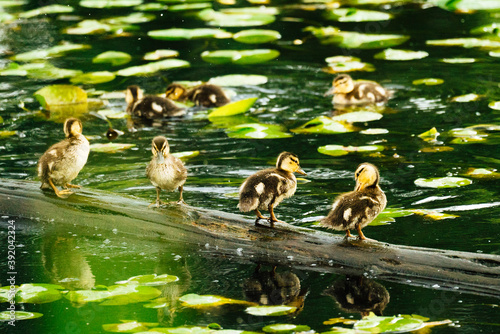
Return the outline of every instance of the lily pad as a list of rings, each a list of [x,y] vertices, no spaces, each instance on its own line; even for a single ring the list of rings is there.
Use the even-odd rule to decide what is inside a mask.
[[[113,66],[117,66],[126,64],[130,62],[132,58],[130,54],[124,52],[116,51],[106,51],[94,57],[92,60],[93,63],[108,63],[112,65]]]
[[[355,122],[367,122],[371,121],[380,120],[383,116],[382,114],[368,111],[358,111],[354,112],[351,112],[339,115],[332,117],[332,120],[342,122],[354,123]]]
[[[165,297],[162,297],[155,299],[143,305],[144,308],[150,308],[154,309],[158,308],[159,309],[167,307],[170,305],[166,298]]]
[[[109,8],[126,7],[130,7],[137,6],[142,4],[143,0],[82,0],[80,1],[80,5],[81,7],[92,8]]]
[[[81,35],[100,34],[113,31],[113,28],[109,25],[101,22],[97,20],[84,20],[79,22],[76,26],[69,27],[63,30],[64,34],[77,35]]]
[[[87,290],[69,291],[64,297],[73,303],[78,304],[84,304],[90,302],[100,302],[111,296],[111,293],[107,290]]]
[[[405,61],[418,59],[422,59],[428,56],[428,52],[424,51],[416,51],[408,50],[392,49],[390,48],[374,55],[374,59],[380,59],[396,61]]]
[[[123,285],[115,285],[108,287],[108,291],[112,294],[104,300],[100,305],[124,305],[146,301],[156,298],[161,295],[161,291],[155,288],[149,286],[145,286],[133,284],[127,284]]]
[[[415,209],[410,210],[415,214],[423,216],[430,219],[436,220],[453,219],[459,217],[459,216],[436,211],[435,210]]]
[[[63,5],[53,4],[55,5],[50,5],[31,10],[24,12],[20,13],[19,16],[21,18],[29,18],[38,16],[43,15],[52,14],[56,14],[69,13],[74,11],[74,8],[68,5]]]
[[[197,14],[198,18],[206,22],[209,26],[226,27],[235,27],[258,26],[266,25],[271,23],[275,21],[275,16],[263,13],[255,12],[254,13],[250,12],[243,13],[239,12],[219,12],[212,9],[205,9]]]
[[[111,25],[125,25],[143,23],[149,22],[154,20],[157,17],[153,14],[148,14],[140,12],[136,12],[130,14],[126,16],[112,17],[104,19],[100,22]]]
[[[43,88],[39,90],[34,93],[35,98],[36,98],[44,109],[50,110],[51,105],[52,106],[74,104],[87,104],[87,94],[84,90],[79,87],[70,85],[51,85]]]
[[[174,12],[195,11],[200,11],[205,9],[212,8],[212,3],[210,2],[198,2],[196,3],[185,3],[174,5],[170,5],[168,8],[169,11]]]
[[[297,309],[296,307],[292,306],[281,305],[273,306],[268,306],[265,305],[261,306],[254,306],[246,308],[245,311],[247,313],[256,316],[279,316],[286,315],[292,313],[294,313]]]
[[[387,208],[377,216],[370,224],[372,226],[387,225],[391,223],[396,222],[395,218],[410,216],[410,215],[415,214],[410,210],[406,210],[394,208]]]
[[[378,11],[370,10],[363,10],[355,8],[336,8],[338,9],[329,10],[325,12],[324,16],[326,19],[333,20],[341,22],[360,22],[379,21],[383,21],[392,19],[394,15],[387,13]]]
[[[219,64],[225,64],[229,63],[240,64],[251,64],[262,63],[276,58],[280,55],[279,51],[271,49],[255,49],[251,50],[227,50],[205,51],[201,54],[202,59],[208,63]]]
[[[244,30],[237,33],[233,35],[233,39],[241,43],[249,44],[253,44],[264,43],[272,42],[281,38],[281,34],[277,31],[273,30],[257,29],[251,29],[249,30]]]
[[[144,275],[136,276],[132,277],[125,281],[116,282],[116,284],[135,284],[147,286],[154,286],[165,285],[169,283],[175,282],[179,280],[177,276],[165,274],[161,275],[153,274],[148,275]]]
[[[125,333],[133,333],[145,331],[148,331],[149,328],[142,323],[134,321],[130,321],[132,322],[119,323],[111,324],[103,324],[102,326],[103,330],[108,331],[106,332]]]
[[[106,143],[104,144],[100,143],[90,144],[90,150],[94,152],[105,153],[116,153],[125,150],[129,149],[136,146],[135,144],[115,143]]]
[[[460,11],[467,12],[475,10],[496,10],[500,9],[500,0],[475,1],[477,0],[452,0],[454,1],[446,0],[431,0],[428,2],[450,11]]]
[[[12,60],[17,61],[22,61],[26,62],[35,60],[48,59],[46,58],[60,57],[71,51],[76,51],[80,50],[89,49],[90,47],[89,45],[81,44],[66,43],[59,45],[53,47],[26,52],[15,55],[11,57]]]
[[[490,24],[477,27],[470,30],[471,35],[472,34],[480,34],[478,35],[485,34],[491,34],[496,35],[498,36],[500,32],[500,24],[495,22]]]
[[[467,94],[453,97],[450,101],[453,102],[458,102],[462,103],[475,101],[479,100],[482,96],[477,94],[471,93],[469,94]]]
[[[110,109],[102,109],[104,110],[99,110],[97,113],[100,115],[110,119],[122,119],[126,118],[128,114],[126,112],[122,110]]]
[[[258,97],[254,97],[232,102],[230,103],[212,110],[208,116],[210,118],[215,117],[219,117],[230,116],[239,114],[244,113],[250,109],[256,101],[257,101]]]
[[[243,86],[252,85],[260,85],[264,84],[268,82],[268,78],[266,76],[260,75],[235,74],[228,74],[230,75],[225,75],[211,78],[208,82],[215,85],[227,87]]]
[[[356,146],[329,145],[328,145],[318,147],[318,152],[322,154],[333,156],[339,156],[346,155],[353,152],[376,152],[383,151],[385,147],[378,145],[369,145],[356,147]]]
[[[396,316],[391,317],[381,316],[376,316],[372,315],[364,318],[358,321],[354,325],[354,329],[363,331],[367,331],[371,333],[398,332],[409,332],[417,330],[425,326],[424,322],[420,319],[410,317]]]
[[[464,64],[477,62],[475,58],[468,58],[458,57],[456,58],[444,58],[440,60],[445,63],[456,64]]]
[[[440,177],[442,178],[436,177],[438,178],[427,178],[429,179],[421,178],[417,179],[413,182],[418,186],[422,187],[435,188],[449,188],[466,186],[472,184],[472,180],[464,178],[458,177]]]
[[[144,55],[143,59],[152,61],[153,60],[157,60],[167,58],[173,58],[178,56],[179,52],[175,50],[165,49],[159,49],[152,52],[149,52]]]
[[[14,317],[16,321],[21,320],[25,320],[38,318],[43,316],[43,314],[35,312],[15,311],[14,312]],[[13,320],[11,317],[11,311],[2,311],[4,312],[0,312],[0,321],[9,321]]]
[[[351,49],[371,49],[386,48],[396,46],[402,44],[408,40],[411,36],[392,34],[366,34],[357,32],[341,31],[337,28],[333,27],[308,27],[304,29],[310,32],[318,38],[322,44],[335,44],[341,47]]]
[[[374,65],[369,63],[358,61],[347,61],[345,62],[329,62],[327,67],[324,70],[325,72],[333,74],[340,73],[359,71],[373,72],[375,69]]]
[[[418,137],[419,137],[428,142],[436,141],[437,138],[440,134],[435,127],[434,127],[429,130],[418,135]]]
[[[17,134],[17,131],[1,130],[0,131],[0,139],[2,139],[10,137]]]
[[[255,139],[270,139],[287,138],[292,137],[292,135],[283,131],[283,127],[279,125],[270,124],[254,123],[244,123],[246,124],[241,124],[230,127],[227,130],[229,138]]]
[[[186,61],[177,59],[166,59],[159,61],[137,66],[127,68],[117,71],[117,75],[124,76],[142,76],[150,74],[157,72],[161,70],[166,70],[176,68],[190,67],[190,63]]]
[[[488,104],[488,107],[494,110],[500,110],[500,101],[493,101]]]
[[[443,81],[445,80],[438,78],[422,78],[424,79],[419,79],[412,81],[413,85],[424,85],[428,86],[439,85],[445,82]]]
[[[109,82],[115,79],[115,74],[107,71],[100,71],[96,72],[91,72],[78,75],[70,79],[71,83],[76,84],[97,84],[102,83]]]
[[[389,130],[382,128],[368,128],[370,129],[361,130],[360,132],[361,134],[370,135],[374,135],[385,134],[389,133]]]
[[[249,302],[245,301],[232,299],[220,296],[212,295],[187,294],[180,297],[178,301],[181,301],[183,306],[188,307],[198,308],[211,307],[218,306],[226,304],[236,304],[253,305],[254,303]]]
[[[62,298],[61,291],[65,288],[59,285],[49,284],[22,284],[18,289],[16,296],[16,302],[21,303],[29,303],[40,304],[52,302],[58,300]]]
[[[289,130],[292,132],[297,133],[309,134],[312,133],[331,134],[351,132],[354,131],[352,126],[326,116],[321,116],[309,121],[303,125],[297,128]]]
[[[163,4],[157,3],[149,3],[145,4],[139,5],[133,8],[138,11],[152,11],[150,12],[158,11],[162,11],[167,10],[168,6]]]
[[[484,38],[478,38],[469,37],[465,38],[456,38],[437,40],[430,40],[426,41],[426,45],[441,46],[454,46],[468,48],[500,48],[500,41],[492,39]]]
[[[305,325],[285,324],[271,324],[273,325],[268,325],[262,328],[262,331],[266,333],[277,333],[284,334],[296,332],[305,332],[310,330],[310,327]]]
[[[476,178],[487,179],[496,179],[500,178],[500,174],[496,169],[490,168],[469,168],[465,174],[465,175]]]
[[[176,28],[169,29],[148,31],[148,36],[154,39],[174,41],[177,40],[207,39],[212,38],[222,39],[225,38],[230,38],[234,35],[224,30],[215,28],[198,28],[194,29]]]

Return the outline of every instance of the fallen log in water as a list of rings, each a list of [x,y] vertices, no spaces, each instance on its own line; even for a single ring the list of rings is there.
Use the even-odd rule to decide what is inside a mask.
[[[0,215],[30,218],[34,224],[50,223],[95,227],[112,230],[118,228],[120,233],[133,238],[175,241],[191,245],[208,256],[221,256],[232,257],[234,261],[263,263],[287,265],[298,269],[349,274],[368,274],[377,278],[419,285],[437,285],[444,289],[453,289],[464,292],[500,297],[500,256],[396,245],[374,241],[362,242],[356,241],[346,242],[343,236],[284,224],[277,224],[275,229],[257,226],[251,221],[239,215],[191,207],[174,205],[158,209],[147,209],[148,203],[144,200],[96,190],[81,190],[67,199],[59,199],[53,193],[39,191],[39,184],[34,182],[0,179]]]

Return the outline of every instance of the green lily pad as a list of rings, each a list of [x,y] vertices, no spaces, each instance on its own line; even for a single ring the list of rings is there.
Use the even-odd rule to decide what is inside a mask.
[[[367,331],[371,333],[399,332],[409,332],[417,330],[425,326],[424,322],[420,319],[410,317],[396,316],[391,317],[381,316],[369,316],[357,321],[354,325],[354,329],[363,331]]]
[[[378,145],[369,145],[356,147],[356,146],[329,145],[328,145],[318,147],[318,152],[322,154],[333,156],[339,156],[346,155],[353,152],[376,152],[383,151],[385,147]]]
[[[139,5],[133,8],[138,11],[147,11],[145,12],[152,11],[150,12],[158,11],[162,11],[167,10],[168,6],[163,4],[157,3],[149,3],[145,4]]]
[[[437,40],[430,40],[426,41],[426,45],[441,46],[454,46],[468,48],[500,48],[500,41],[492,39],[484,38],[478,38],[469,37],[465,38],[456,38]]]
[[[392,19],[394,15],[387,13],[378,11],[370,10],[363,10],[355,8],[336,8],[338,9],[327,10],[324,15],[325,19],[333,20],[341,22],[360,22],[379,21],[383,21]]]
[[[406,210],[394,208],[387,208],[377,216],[369,225],[374,226],[387,225],[396,221],[394,218],[404,217],[409,216],[415,214],[410,210]]]
[[[13,7],[17,7],[26,5],[28,2],[28,0],[0,0],[0,7],[6,8]]]
[[[0,139],[2,139],[10,137],[17,134],[17,131],[1,130],[0,133]]]
[[[112,17],[104,19],[100,22],[111,25],[125,25],[143,23],[149,22],[154,20],[157,17],[153,14],[148,14],[140,12],[134,12],[126,16]]]
[[[352,126],[325,116],[321,116],[309,121],[303,125],[297,128],[289,130],[294,133],[310,134],[313,133],[328,134],[345,133],[354,131]]]
[[[35,60],[39,60],[56,57],[60,57],[71,51],[76,51],[80,50],[89,49],[90,47],[89,45],[79,44],[66,43],[59,45],[53,47],[26,52],[15,55],[10,58],[15,61],[20,61],[27,62]]]
[[[476,178],[487,179],[496,179],[500,178],[500,174],[496,169],[490,168],[469,168],[465,174],[465,175]]]
[[[82,0],[80,1],[80,5],[81,7],[92,8],[109,8],[126,7],[130,7],[137,6],[142,4],[143,0]]]
[[[361,134],[370,135],[374,135],[385,134],[389,133],[389,130],[382,128],[368,128],[370,129],[361,130],[360,132]]]
[[[245,311],[247,313],[256,316],[279,316],[286,315],[292,313],[294,313],[297,309],[296,307],[292,306],[281,305],[273,306],[267,306],[263,305],[265,306],[254,306],[246,308]]]
[[[18,289],[16,296],[16,302],[21,303],[29,303],[40,304],[52,302],[61,299],[62,297],[60,290],[65,288],[59,285],[49,284],[22,284]]]
[[[106,332],[125,333],[135,333],[143,331],[148,331],[149,327],[153,327],[158,326],[158,322],[152,326],[147,326],[152,324],[148,323],[143,323],[135,321],[127,321],[127,322],[111,324],[103,324],[102,326],[103,330],[108,331]]]
[[[183,306],[188,307],[198,308],[219,306],[226,304],[236,304],[253,305],[254,303],[249,302],[245,301],[232,299],[220,296],[212,295],[187,294],[180,297],[178,301],[181,301]]]
[[[116,51],[106,51],[94,57],[92,60],[93,63],[108,63],[112,65],[113,66],[117,66],[126,64],[131,61],[132,58],[130,54],[124,52]]]
[[[132,277],[125,281],[116,282],[116,284],[137,284],[147,286],[154,286],[165,285],[169,283],[175,282],[179,280],[177,276],[165,274],[161,275],[153,274],[147,275],[141,275]]]
[[[198,18],[206,22],[209,26],[226,27],[236,27],[257,26],[266,25],[271,23],[275,21],[275,16],[263,13],[254,13],[248,12],[244,13],[238,12],[219,12],[212,9],[205,9],[197,14]]]
[[[96,72],[91,72],[78,75],[70,79],[71,83],[76,84],[97,84],[102,83],[109,82],[115,79],[115,74],[107,71],[100,71]]]
[[[105,117],[109,119],[122,119],[126,118],[128,114],[124,111],[120,109],[121,110],[111,109],[103,109],[96,112],[100,115]]]
[[[74,11],[74,8],[70,6],[66,5],[62,5],[54,4],[55,5],[50,5],[31,10],[24,12],[20,13],[19,16],[21,18],[29,18],[38,16],[43,15],[52,14],[56,14],[69,13]]]
[[[124,285],[116,285],[108,287],[108,291],[112,294],[108,297],[99,305],[124,305],[146,301],[156,298],[161,295],[161,291],[155,288],[149,286],[145,286],[134,284],[128,284]]]
[[[305,325],[283,324],[271,324],[273,325],[268,325],[262,328],[262,331],[266,333],[277,333],[284,334],[296,332],[302,332],[309,331],[310,327]]]
[[[163,49],[159,49],[154,51],[146,53],[143,58],[145,60],[149,60],[149,61],[162,59],[167,58],[173,58],[178,56],[179,52],[175,50]]]
[[[264,84],[268,82],[268,78],[266,76],[260,75],[235,74],[234,74],[225,75],[216,77],[209,79],[208,83],[220,86],[229,87],[241,86],[254,85],[260,85]]]
[[[283,127],[279,125],[270,124],[254,123],[246,123],[229,127],[227,130],[228,136],[231,138],[254,139],[270,139],[287,138],[292,137],[292,135],[283,131]]]
[[[212,8],[212,3],[210,2],[198,2],[196,3],[187,3],[174,5],[170,5],[168,8],[169,11],[174,12],[195,11],[200,11],[206,9]]]
[[[248,15],[264,14],[269,15],[277,15],[280,13],[280,9],[278,7],[268,6],[256,6],[252,7],[230,7],[222,9],[221,10],[222,13],[228,14],[233,15],[231,14]]]
[[[51,85],[43,88],[39,90],[34,93],[35,98],[36,98],[44,109],[50,110],[51,106],[63,105],[72,104],[87,104],[87,94],[84,90],[79,87],[70,85]]]
[[[383,116],[382,114],[374,112],[366,111],[357,111],[355,112],[351,112],[339,115],[332,117],[332,120],[342,122],[354,123],[355,122],[367,122],[371,121],[380,120]]]
[[[229,63],[240,64],[251,64],[262,63],[276,58],[280,55],[279,51],[271,49],[256,49],[252,50],[227,50],[205,51],[201,54],[202,59],[207,62],[215,64],[225,64]]]
[[[333,27],[308,27],[304,29],[310,32],[318,38],[322,44],[334,44],[344,48],[353,49],[369,49],[386,48],[396,46],[402,44],[407,41],[410,37],[405,35],[389,34],[366,34],[357,32],[341,31],[337,28]]]
[[[129,149],[136,146],[135,144],[113,143],[106,143],[104,144],[100,143],[90,144],[90,150],[94,152],[105,153],[116,153],[125,150]]]
[[[165,59],[159,61],[137,66],[127,68],[117,71],[117,75],[124,76],[142,76],[150,74],[157,72],[161,70],[165,70],[177,68],[189,67],[190,63],[186,61],[178,59]]]
[[[15,311],[14,317],[16,321],[21,320],[25,320],[38,318],[43,316],[43,314],[35,312]],[[0,312],[0,321],[10,321],[12,320],[10,311],[2,311],[4,312]]]
[[[408,210],[415,214],[423,216],[426,218],[436,220],[453,219],[459,217],[459,216],[436,211],[435,210],[417,209],[411,209],[413,210]]]
[[[413,182],[418,186],[422,187],[435,188],[448,188],[459,187],[468,185],[472,184],[472,181],[468,179],[459,177],[440,177],[436,178],[427,178],[429,179],[421,178],[417,179]]]
[[[464,64],[477,62],[475,58],[468,58],[458,57],[456,58],[444,58],[440,60],[445,63],[456,64]]]
[[[475,10],[496,10],[500,9],[500,0],[475,1],[477,0],[452,0],[454,1],[446,0],[431,0],[428,2],[450,11],[462,11],[467,12]]]
[[[396,61],[405,61],[418,59],[422,59],[428,56],[428,52],[424,51],[416,51],[408,50],[392,49],[390,48],[374,55],[374,59],[380,59]]]
[[[100,302],[111,296],[111,293],[107,290],[80,290],[76,291],[69,291],[64,297],[73,303],[81,305],[90,302]]]
[[[497,58],[500,58],[500,51],[498,50],[492,50],[494,51],[490,51],[488,54],[489,56]]]
[[[450,101],[453,102],[457,102],[462,103],[475,101],[479,100],[482,96],[477,94],[471,93],[469,94],[467,94],[453,97]]]
[[[63,33],[73,35],[81,35],[100,34],[113,31],[111,26],[107,24],[101,22],[97,20],[84,20],[79,22],[76,26],[69,27],[63,30]]]
[[[470,30],[470,33],[473,34],[477,35],[477,34],[481,35],[482,34],[489,34],[498,35],[500,32],[500,24],[495,22],[490,24],[477,27]]]
[[[250,109],[256,101],[257,101],[258,97],[254,97],[232,102],[230,103],[212,110],[208,116],[208,118],[219,117],[230,116],[239,114],[244,113]]]
[[[148,36],[154,39],[174,41],[177,40],[207,39],[212,38],[222,39],[226,38],[230,38],[234,35],[224,30],[215,28],[198,28],[194,29],[176,28],[169,29],[148,31]]]
[[[500,110],[500,101],[493,101],[488,104],[488,107],[494,110]]]
[[[438,78],[425,78],[421,79],[418,79],[413,81],[412,84],[415,85],[424,85],[428,86],[439,85],[445,82],[443,81],[445,80]]]
[[[327,67],[324,70],[325,72],[333,74],[350,72],[359,71],[373,72],[375,69],[374,65],[369,63],[358,61],[340,61],[338,62],[329,62]]]
[[[158,309],[167,307],[170,305],[166,298],[164,297],[159,297],[161,298],[154,299],[147,303],[142,305],[145,308],[154,308],[152,309],[158,308]]]
[[[252,29],[248,30],[244,30],[237,33],[233,35],[233,39],[241,43],[252,44],[265,43],[272,42],[281,38],[281,34],[277,31],[273,30],[257,29]]]
[[[431,141],[435,141],[440,134],[435,127],[434,127],[429,130],[418,135],[418,137],[422,138],[424,140],[429,142]]]

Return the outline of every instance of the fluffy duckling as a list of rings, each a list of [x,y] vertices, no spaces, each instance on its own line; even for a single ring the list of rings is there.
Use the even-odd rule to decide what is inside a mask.
[[[142,89],[135,85],[127,87],[126,93],[127,113],[132,116],[139,117],[145,119],[160,119],[170,117],[177,117],[185,114],[185,110],[179,107],[169,99],[153,95],[144,95]]]
[[[348,74],[340,74],[333,81],[332,86],[325,94],[325,96],[334,95],[332,102],[335,104],[347,105],[352,104],[358,104],[381,103],[386,102],[390,96],[389,92],[376,82],[370,81],[354,81]]]
[[[173,191],[178,188],[180,195],[177,203],[184,203],[183,196],[183,186],[187,178],[187,171],[181,160],[170,154],[170,148],[166,137],[158,136],[152,140],[152,149],[153,157],[146,169],[147,176],[151,182],[156,187],[157,197],[156,201],[150,204],[150,206],[154,204],[158,207],[160,204],[164,204],[160,199],[160,190]]]
[[[219,86],[211,84],[202,84],[187,90],[183,85],[173,83],[166,88],[166,97],[178,101],[183,102],[187,100],[192,101],[196,106],[207,107],[219,107],[227,104],[231,101]]]
[[[76,178],[81,169],[86,164],[90,149],[89,141],[82,134],[82,124],[80,120],[75,118],[68,118],[64,124],[65,139],[51,146],[40,158],[38,164],[38,175],[42,181],[41,189],[45,189],[52,188],[57,196],[64,199],[73,193],[69,188],[80,188],[80,186],[70,184],[71,181]],[[56,186],[62,186],[64,190],[59,190]]]
[[[377,215],[385,209],[387,201],[384,193],[379,186],[379,180],[380,178],[378,169],[373,165],[369,163],[363,163],[358,166],[355,175],[356,185],[354,191],[340,195],[334,202],[330,213],[322,220],[322,224],[327,227],[337,230],[346,230],[346,238],[351,237],[350,229],[357,229],[360,241],[367,239],[362,232],[361,229],[367,225],[377,217]]]
[[[270,212],[270,216],[269,220],[271,227],[274,227],[274,222],[278,221],[275,216],[273,210],[283,199],[290,197],[295,193],[297,184],[294,172],[304,175],[307,175],[300,167],[298,157],[294,154],[287,152],[282,152],[278,157],[276,167],[262,170],[248,177],[241,186],[239,192],[239,201],[238,208],[243,212],[255,211],[257,218],[255,222],[257,224],[259,219],[269,219],[261,215],[260,210],[266,210]]]

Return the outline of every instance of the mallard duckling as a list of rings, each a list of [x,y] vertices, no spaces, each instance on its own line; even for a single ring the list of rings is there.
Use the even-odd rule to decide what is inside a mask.
[[[369,163],[363,163],[358,166],[355,175],[356,185],[354,191],[340,195],[334,202],[331,211],[322,221],[324,226],[337,230],[346,230],[346,238],[351,237],[350,229],[357,229],[359,239],[363,241],[367,239],[362,232],[361,229],[367,225],[377,217],[377,215],[385,209],[387,201],[384,193],[379,186],[379,180],[380,178],[378,169],[373,165]]]
[[[150,204],[150,206],[154,204],[158,207],[160,204],[164,204],[160,199],[160,194],[161,190],[172,191],[178,189],[180,193],[178,203],[184,203],[183,196],[183,186],[187,178],[187,171],[181,160],[170,154],[170,149],[167,138],[161,136],[157,136],[152,141],[152,149],[153,157],[146,169],[147,176],[151,182],[156,187],[157,197],[156,201]]]
[[[192,88],[188,89],[181,85],[175,83],[168,86],[166,90],[166,97],[178,101],[183,102],[187,100],[192,101],[196,106],[207,107],[219,107],[227,104],[231,101],[219,86],[211,84],[202,84]]]
[[[354,81],[348,74],[340,74],[333,81],[332,86],[325,94],[325,96],[330,95],[334,95],[332,102],[335,104],[339,104],[343,105],[354,104],[382,103],[387,101],[390,95],[390,93],[380,85],[378,83],[371,81]]]
[[[185,110],[179,107],[169,99],[153,95],[144,95],[142,89],[135,85],[127,87],[126,95],[127,113],[132,116],[147,119],[158,119],[181,116],[185,114]]]
[[[89,141],[82,134],[82,124],[80,120],[75,118],[67,118],[64,124],[65,139],[51,146],[40,158],[38,164],[38,175],[42,182],[41,189],[45,189],[52,188],[58,197],[65,198],[74,193],[67,188],[80,188],[80,186],[70,184],[71,181],[76,178],[81,169],[86,164],[90,149]],[[64,190],[59,190],[56,186],[62,186]]]
[[[273,209],[284,199],[290,197],[295,193],[297,184],[294,172],[304,175],[307,175],[300,167],[298,157],[294,154],[287,152],[282,152],[278,157],[276,167],[262,170],[250,176],[244,181],[239,190],[239,201],[238,208],[243,212],[255,211],[257,218],[255,222],[257,224],[259,219],[269,219],[261,215],[260,210],[266,210],[270,212],[270,216],[269,220],[271,227],[274,227],[274,223],[279,221],[275,217]]]

